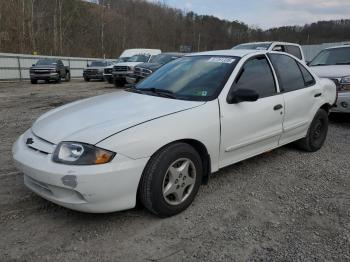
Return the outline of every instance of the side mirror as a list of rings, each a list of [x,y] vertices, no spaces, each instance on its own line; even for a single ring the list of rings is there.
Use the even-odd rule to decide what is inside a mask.
[[[33,67],[37,65],[36,64],[32,64]]]
[[[259,99],[259,95],[256,91],[249,89],[237,89],[239,90],[230,91],[227,98],[227,103],[232,104],[236,104],[242,102],[253,102],[258,100]]]
[[[312,61],[306,61],[306,65],[309,66],[311,62]]]

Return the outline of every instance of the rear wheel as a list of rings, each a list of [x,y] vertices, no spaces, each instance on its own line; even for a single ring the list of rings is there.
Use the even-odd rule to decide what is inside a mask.
[[[139,197],[143,205],[151,212],[161,217],[168,217],[179,213],[186,209],[193,201],[201,184],[203,171],[201,159],[196,150],[190,145],[183,143],[178,143],[167,146],[154,155],[145,169],[139,187]]]
[[[297,145],[302,149],[309,152],[314,152],[320,149],[323,145],[326,139],[328,131],[328,126],[329,122],[328,118],[328,114],[325,110],[321,109],[319,109],[314,118],[310,126],[306,137],[298,141],[297,140]]]

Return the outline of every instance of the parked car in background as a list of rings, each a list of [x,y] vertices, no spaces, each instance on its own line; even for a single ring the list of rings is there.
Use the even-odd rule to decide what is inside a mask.
[[[185,55],[184,53],[163,53],[153,57],[148,63],[143,63],[136,66],[135,66],[133,74],[131,74],[126,77],[126,81],[130,84],[134,84],[147,77],[154,72],[164,65]]]
[[[63,61],[58,59],[44,58],[46,59],[42,59],[38,60],[36,64],[33,64],[29,71],[30,71],[30,79],[32,84],[37,84],[38,80],[43,80],[47,82],[51,81],[52,80],[59,83],[63,79],[67,80],[65,81],[70,81],[70,69],[68,66],[64,66]]]
[[[105,66],[104,73],[104,77],[108,83],[113,84],[114,81],[112,71],[113,73],[113,68],[116,64],[126,62],[133,56],[137,54],[140,54],[144,52],[149,49],[127,49],[123,51],[119,58],[114,61],[113,60],[113,64],[106,67]]]
[[[104,80],[104,71],[105,67],[112,65],[113,65],[113,63],[109,61],[102,60],[100,61],[93,61],[89,64],[86,66],[88,67],[83,70],[83,77],[85,81],[96,80]]]
[[[126,82],[126,78],[128,75],[132,75],[134,72],[134,67],[140,64],[150,62],[151,59],[155,56],[160,54],[162,50],[154,49],[138,49],[138,53],[128,59],[128,61],[126,62],[119,63],[113,67],[113,80],[116,87],[123,86]]]
[[[41,116],[13,145],[13,155],[16,165],[24,174],[24,182],[27,187],[44,198],[65,207],[81,211],[98,213],[109,212],[133,208],[138,198],[150,212],[163,217],[172,216],[186,209],[194,199],[202,182],[207,181],[209,174],[232,164],[295,141],[303,149],[310,152],[320,150],[326,138],[328,127],[328,112],[336,97],[335,83],[327,79],[320,79],[301,61],[286,53],[254,50],[226,50],[200,53],[183,57],[165,65],[133,88],[71,103],[55,109]]]
[[[332,112],[350,113],[350,45],[346,45],[342,46],[339,46],[328,48],[320,52],[309,64],[310,68],[320,77],[324,78],[328,78],[335,82],[336,86],[337,86],[338,96],[336,107],[332,108]]]
[[[299,44],[284,42],[279,42],[273,41],[275,42],[258,42],[246,43],[235,46],[233,49],[241,49],[260,50],[275,51],[288,53],[294,56],[303,61],[305,61],[305,57],[302,48]]]

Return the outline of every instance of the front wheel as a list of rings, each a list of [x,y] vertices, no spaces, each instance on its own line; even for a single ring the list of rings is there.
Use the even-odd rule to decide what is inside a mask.
[[[143,205],[151,212],[161,217],[167,217],[178,214],[187,208],[193,201],[199,189],[202,179],[203,170],[201,158],[195,149],[190,145],[183,143],[174,143],[162,149],[152,157],[145,169],[142,176],[139,187],[139,197]]]
[[[67,72],[65,77],[65,81],[68,82],[70,81],[71,77],[69,72]]]
[[[321,109],[319,109],[314,118],[308,130],[307,135],[306,137],[298,141],[297,140],[297,145],[302,149],[309,152],[314,152],[319,150],[323,145],[326,139],[328,131],[328,127],[329,123],[328,114],[325,110]]]
[[[35,79],[31,79],[31,84],[37,84],[37,80]]]

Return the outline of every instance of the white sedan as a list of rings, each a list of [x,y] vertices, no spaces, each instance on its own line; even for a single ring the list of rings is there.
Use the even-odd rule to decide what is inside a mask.
[[[110,212],[133,208],[138,198],[147,209],[161,217],[174,215],[186,209],[194,199],[201,184],[207,181],[209,174],[229,165],[295,141],[305,150],[312,152],[321,148],[326,138],[328,127],[328,112],[336,99],[335,83],[327,79],[320,79],[310,71],[303,62],[288,54],[255,50],[227,50],[193,54],[174,61],[164,66],[134,88],[79,101],[55,109],[41,116],[13,145],[13,156],[17,166],[24,174],[25,185],[43,198],[68,208],[86,212]]]

